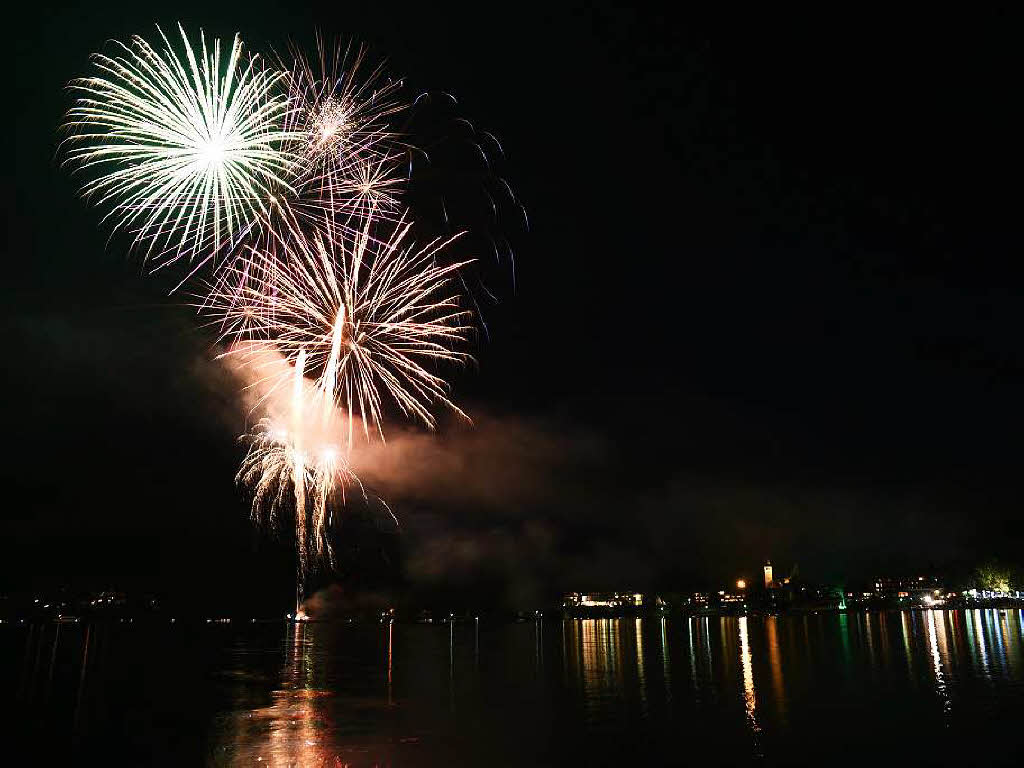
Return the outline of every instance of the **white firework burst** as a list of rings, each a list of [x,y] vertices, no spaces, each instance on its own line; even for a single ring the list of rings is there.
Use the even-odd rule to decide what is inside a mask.
[[[128,46],[118,42],[115,55],[95,54],[92,59],[100,74],[72,81],[69,88],[79,96],[66,117],[66,162],[90,177],[83,184],[83,194],[111,208],[104,218],[114,221],[114,229],[132,232],[136,245],[145,243],[147,257],[160,256],[158,266],[181,257],[211,259],[226,245],[253,225],[274,195],[288,192],[299,164],[286,147],[294,138],[285,127],[289,108],[284,86],[286,73],[265,67],[258,56],[243,57],[243,43],[237,34],[225,58],[219,38],[209,46],[202,30],[197,52],[179,24],[185,58],[181,58],[159,26],[162,51],[135,35]]]

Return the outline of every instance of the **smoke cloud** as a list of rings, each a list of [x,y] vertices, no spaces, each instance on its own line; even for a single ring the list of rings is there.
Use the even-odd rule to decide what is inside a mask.
[[[701,470],[700,451],[715,451],[722,442],[737,450],[737,429],[729,420],[709,413],[707,425],[690,424],[687,431],[666,422],[650,440],[634,438],[605,417],[606,433],[581,427],[578,422],[548,414],[529,418],[505,415],[470,403],[464,408],[473,418],[472,426],[452,418],[433,432],[405,424],[386,425],[386,442],[357,438],[350,459],[368,494],[386,500],[399,523],[400,557],[387,563],[426,604],[436,595],[457,602],[470,599],[522,610],[547,604],[562,591],[596,589],[677,589],[697,585],[716,588],[750,572],[768,557],[785,569],[796,565],[823,578],[844,573],[855,562],[878,562],[880,568],[897,553],[911,552],[926,561],[935,542],[921,543],[921,526],[948,531],[947,557],[957,557],[967,531],[956,531],[946,506],[910,487],[813,484],[790,467],[765,459],[765,471],[752,475]],[[244,394],[245,413],[250,422],[265,413],[281,419],[288,413],[287,390],[268,385],[292,368],[270,349],[259,364],[232,368]],[[331,429],[347,429],[347,414],[334,414]],[[867,556],[863,541],[887,541]],[[758,449],[748,434],[744,450]],[[339,432],[323,438],[345,443]],[[363,434],[357,422],[352,434]]]

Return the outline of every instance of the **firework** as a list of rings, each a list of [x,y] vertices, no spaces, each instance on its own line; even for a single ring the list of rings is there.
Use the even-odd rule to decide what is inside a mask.
[[[385,79],[383,65],[366,70],[366,48],[359,46],[354,52],[337,44],[331,49],[318,37],[316,59],[312,61],[294,46],[287,81],[289,108],[283,127],[294,138],[290,146],[291,152],[302,159],[301,177],[296,181],[297,193],[291,204],[328,212],[330,221],[360,216],[372,209],[377,216],[399,211],[395,195],[404,180],[398,161],[402,153],[396,134],[389,126],[389,119],[408,106],[399,98],[402,81]]]
[[[65,118],[64,161],[86,177],[82,192],[105,208],[114,232],[127,232],[158,268],[182,258],[189,263],[189,279],[208,261],[215,265],[195,303],[217,328],[228,357],[242,365],[266,415],[245,437],[249,449],[235,479],[251,488],[253,517],[273,522],[294,503],[297,564],[297,618],[300,612],[310,557],[333,558],[329,538],[332,504],[345,502],[345,490],[356,487],[367,497],[350,464],[357,432],[368,442],[385,438],[384,422],[393,413],[434,429],[438,409],[469,419],[451,400],[445,370],[472,361],[466,349],[473,327],[462,291],[462,268],[471,263],[447,255],[448,245],[458,237],[439,237],[417,248],[402,198],[413,166],[411,148],[391,126],[395,116],[410,106],[401,99],[402,82],[386,78],[382,65],[368,68],[365,48],[318,45],[312,60],[293,47],[290,60],[267,65],[256,55],[245,55],[237,34],[224,57],[220,41],[201,34],[196,48],[179,24],[181,43],[177,52],[160,27],[157,48],[138,37],[92,59],[99,74],[69,84],[77,99]],[[490,171],[489,155],[474,138],[472,143]],[[494,197],[485,189],[494,219],[499,217]],[[441,207],[447,232],[448,218],[441,187]]]
[[[343,504],[346,489],[353,486],[362,487],[335,438],[340,431],[335,420],[321,410],[315,419],[310,419],[310,397],[306,391],[304,351],[299,351],[294,366],[288,371],[293,387],[289,401],[287,422],[270,417],[262,419],[246,438],[249,450],[236,476],[236,481],[253,489],[252,511],[254,519],[273,523],[290,500],[294,501],[297,560],[296,567],[297,609],[301,606],[309,564],[310,548],[315,556],[332,560],[332,551],[327,533],[331,522],[330,501],[338,493]]]
[[[282,87],[287,73],[264,67],[258,56],[243,57],[241,39],[236,35],[225,58],[218,38],[209,47],[202,31],[197,52],[179,24],[184,60],[159,28],[162,51],[135,35],[129,45],[118,43],[115,55],[96,54],[92,57],[99,75],[72,81],[70,87],[79,97],[66,116],[66,162],[83,172],[96,174],[84,183],[83,194],[111,207],[105,218],[114,221],[113,228],[133,233],[136,245],[146,242],[147,256],[159,255],[169,262],[182,256],[210,258],[258,219],[270,199],[291,189],[290,181],[299,169],[298,160],[285,146],[297,139],[285,127],[289,109]]]
[[[228,260],[239,269],[222,271],[215,276],[219,291],[240,290],[243,285],[269,293],[275,290],[273,282],[253,287],[253,274],[247,265],[252,248],[279,255],[288,241],[299,241],[295,248],[302,249],[301,240],[313,232],[329,241],[360,236],[359,222],[368,217],[396,222],[400,217],[399,197],[406,183],[399,160],[404,150],[388,121],[408,106],[397,97],[403,83],[385,78],[382,66],[367,69],[365,47],[329,47],[318,37],[317,58],[311,59],[294,46],[290,63],[282,59],[278,67],[287,74],[282,83],[289,106],[282,119],[282,131],[288,138],[283,151],[296,161],[287,188],[281,188],[268,197],[244,239],[240,239]],[[272,281],[277,271],[265,270],[261,278]]]
[[[240,357],[256,369],[256,378],[268,397],[288,385],[289,379],[277,365],[265,369],[259,355],[268,344],[295,366],[301,361],[306,371],[314,373],[321,402],[327,407],[339,406],[347,415],[348,436],[347,447],[351,451],[354,425],[359,423],[367,440],[374,434],[384,439],[383,421],[388,404],[431,429],[437,424],[432,409],[438,405],[466,417],[450,399],[448,382],[432,369],[444,364],[464,364],[471,359],[463,349],[471,331],[470,317],[455,286],[458,270],[468,262],[439,265],[434,257],[454,239],[436,240],[418,249],[408,239],[410,224],[402,220],[389,239],[373,237],[374,219],[366,218],[354,243],[344,238],[328,241],[319,234],[291,239],[282,244],[283,253],[251,249],[245,262],[232,266],[234,284],[256,287],[211,291],[203,306],[221,328],[222,338],[251,342],[232,346],[226,354]]]

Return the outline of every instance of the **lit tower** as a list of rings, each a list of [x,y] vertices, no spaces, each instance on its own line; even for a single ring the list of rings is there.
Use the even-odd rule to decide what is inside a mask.
[[[764,566],[764,584],[766,589],[769,589],[773,587],[773,569],[770,561],[766,561],[766,564]]]

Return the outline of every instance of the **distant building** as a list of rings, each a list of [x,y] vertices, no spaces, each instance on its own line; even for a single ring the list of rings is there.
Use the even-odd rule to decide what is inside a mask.
[[[642,607],[644,603],[643,593],[633,592],[600,592],[584,593],[574,592],[565,594],[563,601],[563,608],[567,610],[580,609],[608,609],[612,610],[626,608],[634,609]]]
[[[693,592],[688,595],[682,603],[684,608],[688,611],[694,613],[700,613],[708,611],[711,606],[711,594],[706,592]]]
[[[764,567],[764,585],[766,589],[770,589],[774,587],[773,574],[773,568],[771,562],[767,561]]]
[[[941,579],[935,576],[921,576],[879,577],[874,580],[874,594],[880,598],[902,600],[920,600],[927,596],[932,596],[944,592],[944,586]]]
[[[718,592],[717,601],[720,609],[725,612],[745,612],[747,605],[747,596],[741,592],[729,592],[722,590]]]

